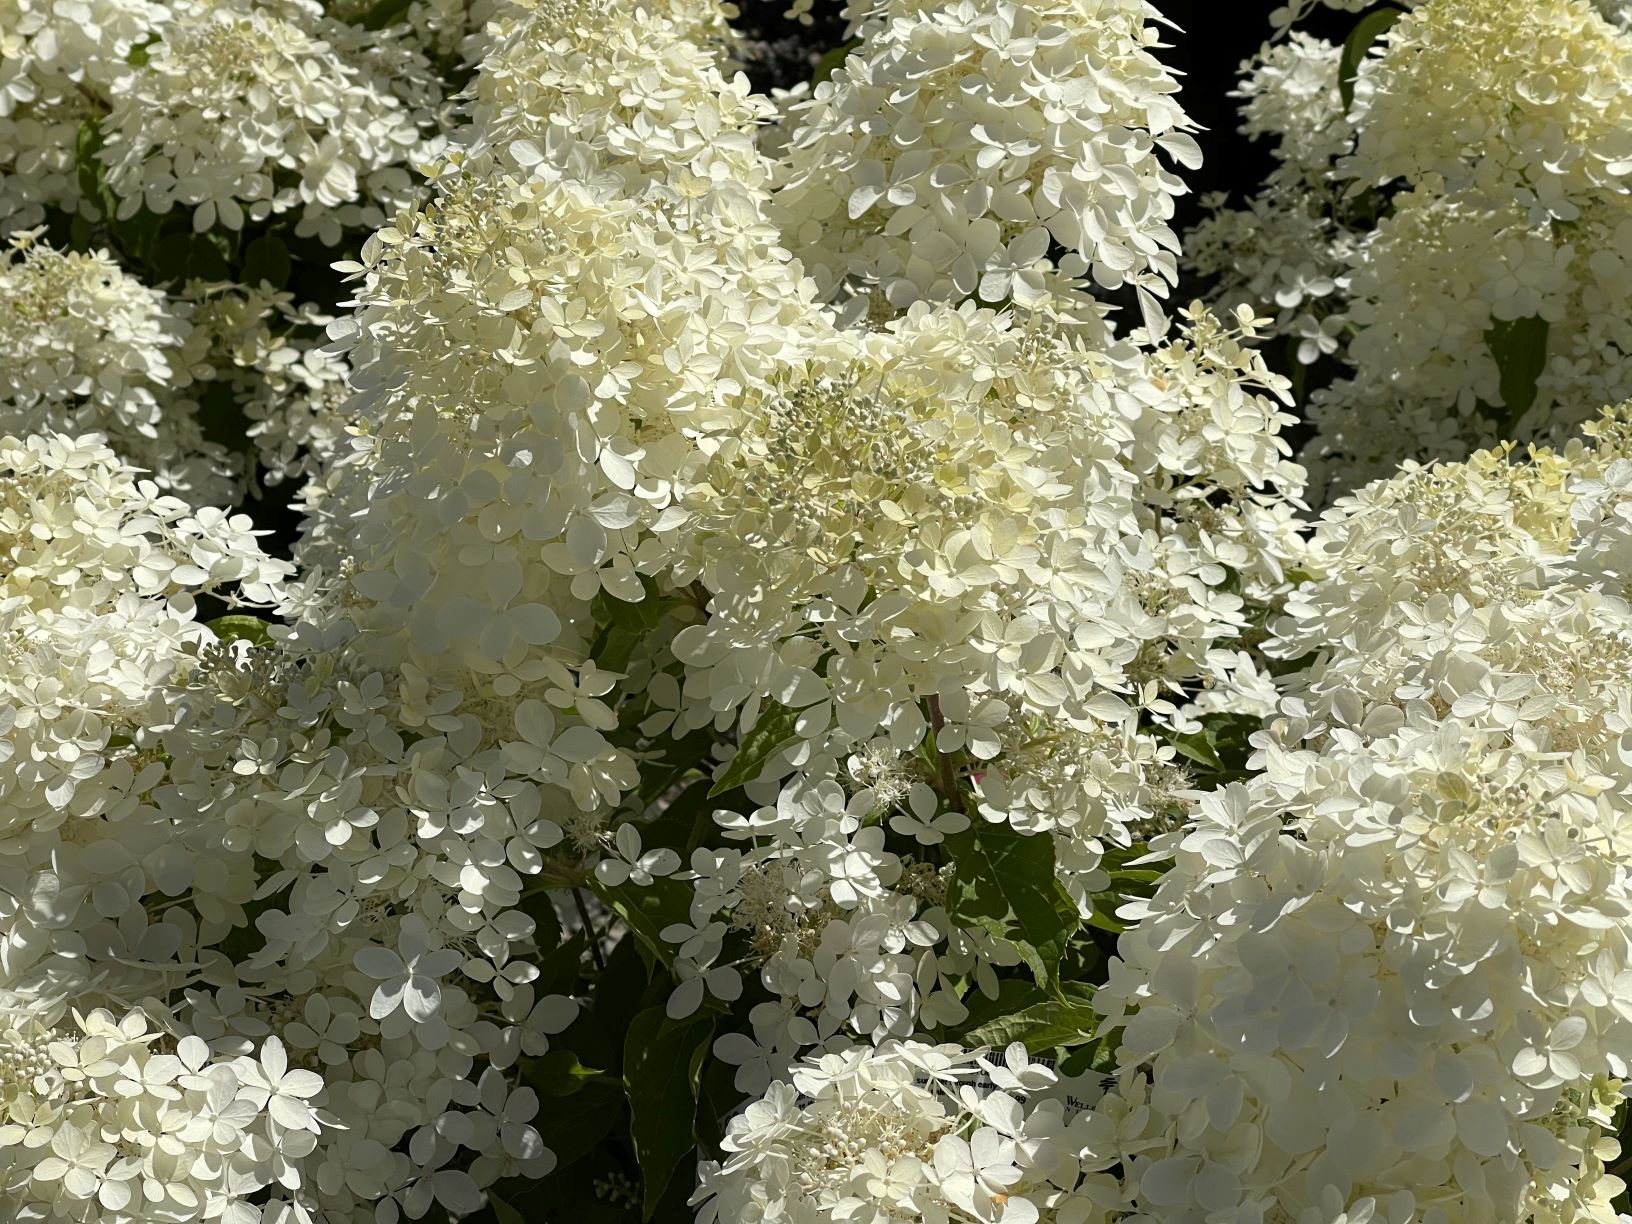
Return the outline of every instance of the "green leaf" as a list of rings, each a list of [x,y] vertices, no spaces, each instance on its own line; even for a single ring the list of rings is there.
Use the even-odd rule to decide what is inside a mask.
[[[246,285],[257,286],[264,281],[279,289],[287,286],[291,272],[291,258],[286,244],[275,234],[267,233],[249,243],[244,250],[244,261],[240,280]]]
[[[742,1094],[735,1086],[736,1068],[714,1057],[706,1063],[701,1081],[697,1122],[698,1154],[700,1159],[724,1160],[725,1156],[720,1144],[730,1120],[742,1102]]]
[[[219,617],[208,622],[206,626],[221,640],[228,642],[240,640],[248,641],[254,646],[265,647],[273,644],[268,622],[251,615],[236,614]]]
[[[1338,84],[1345,111],[1352,105],[1359,65],[1375,42],[1382,37],[1404,12],[1400,8],[1387,7],[1368,13],[1360,19],[1345,41],[1341,52]]]
[[[850,53],[860,46],[860,39],[853,39],[824,53],[814,67],[810,80],[812,87],[830,78],[839,68],[843,67]]]
[[[688,861],[693,850],[703,843],[715,826],[712,816],[714,808],[710,801],[709,786],[706,780],[700,780],[687,786],[662,812],[654,821],[640,825],[643,847],[648,849],[661,848],[673,849],[684,861]]]
[[[1106,871],[1114,874],[1130,867],[1133,862],[1149,853],[1148,842],[1138,841],[1127,847],[1108,846],[1102,856],[1101,865]]]
[[[646,575],[639,575],[645,597],[638,601],[627,601],[611,595],[603,588],[592,601],[591,610],[597,630],[591,650],[591,656],[602,670],[623,672],[636,651],[668,612],[685,601],[675,596],[661,596],[656,581]]]
[[[153,242],[150,264],[164,272],[166,280],[183,280],[194,278],[210,281],[233,280],[227,256],[231,243],[221,234],[199,234],[188,231],[172,230],[161,235]]]
[[[574,994],[582,971],[582,963],[588,947],[588,935],[582,929],[537,960],[538,975],[534,988],[541,994]]]
[[[795,728],[799,712],[774,701],[765,705],[753,727],[743,738],[735,755],[720,778],[708,792],[711,798],[758,778],[767,762],[779,752],[801,739]]]
[[[144,207],[128,218],[120,219],[110,216],[107,225],[121,251],[143,261],[149,260],[165,218]]]
[[[201,245],[209,248],[209,255],[205,256],[195,249],[193,257],[196,262],[210,258],[218,261],[222,270],[219,279],[236,280],[232,272],[232,266],[238,258],[243,232],[213,228],[200,234],[194,233],[195,247]]]
[[[705,1014],[677,1021],[669,1018],[661,1006],[642,1011],[631,1024],[625,1043],[624,1072],[631,1112],[630,1134],[644,1181],[644,1218],[649,1220],[677,1168],[696,1143],[695,1121],[701,1070],[714,1031],[714,1018]]]
[[[367,30],[381,30],[400,21],[405,17],[410,6],[411,0],[379,0],[370,7],[357,24]]]
[[[594,1151],[623,1114],[625,1095],[622,1087],[611,1081],[591,1081],[572,1099],[571,1108],[543,1108],[531,1122],[546,1145],[557,1156],[557,1168],[561,1169]]]
[[[1016,1040],[1023,1043],[1029,1054],[1035,1055],[1052,1048],[1077,1046],[1093,1039],[1097,1022],[1097,1013],[1090,1007],[1064,1000],[1047,1000],[1015,1013],[994,1019],[968,1032],[960,1043],[969,1046],[985,1045],[1001,1051]]]
[[[955,867],[947,895],[947,908],[954,921],[980,928],[1014,946],[1040,987],[1057,978],[1057,967],[1069,939],[1081,924],[1076,906],[1056,877],[1053,841],[1048,834],[1024,835],[1008,826],[977,822],[972,828],[946,839],[947,858]]]
[[[637,939],[624,938],[617,941],[593,983],[588,1009],[580,1012],[572,1027],[551,1040],[578,1052],[591,1064],[604,1066],[621,1077],[625,1038],[632,1020],[644,1009],[662,1002],[668,996],[648,997],[655,988],[672,987],[672,978],[659,966],[654,967]]]
[[[564,938],[559,914],[547,888],[540,881],[524,890],[519,905],[520,910],[535,922],[535,928],[532,934],[533,943],[540,953],[549,953],[552,949],[559,952]],[[571,993],[560,989],[546,993]]]
[[[1147,868],[1130,868],[1110,873],[1113,882],[1131,889],[1145,889],[1159,883],[1164,873],[1159,870]]]
[[[137,67],[143,67],[149,62],[150,56],[148,48],[160,41],[160,36],[156,34],[151,34],[140,43],[133,44],[125,59],[127,64]]]
[[[488,1203],[492,1209],[498,1224],[525,1224],[525,1220],[521,1213],[493,1191],[488,1190]]]
[[[680,739],[666,737],[660,742],[654,755],[644,757],[640,765],[640,779],[637,789],[638,797],[647,804],[657,801],[675,784],[694,771],[703,771],[711,758],[716,738],[710,729],[703,729],[689,733]],[[699,800],[707,797],[708,787],[704,785],[698,795]],[[693,788],[688,788],[684,795],[691,796]]]
[[[1118,899],[1111,894],[1099,893],[1090,897],[1092,910],[1086,920],[1088,926],[1118,934],[1127,929],[1125,924],[1116,917],[1114,911]]]
[[[1167,733],[1166,737],[1180,755],[1202,766],[1209,776],[1199,780],[1211,784],[1238,779],[1246,775],[1245,763],[1253,750],[1247,738],[1262,727],[1261,719],[1253,716],[1234,713],[1220,713],[1202,717],[1200,731],[1181,734]]]
[[[622,623],[634,628],[651,628],[657,624],[667,609],[682,601],[673,596],[663,596],[655,579],[645,574],[637,574],[644,596],[638,600],[626,600],[613,595],[603,587],[592,600],[592,612],[597,624]]]
[[[1109,1074],[1115,1071],[1115,1052],[1119,1046],[1121,1029],[1113,1029],[1110,1033],[1075,1048],[1059,1062],[1058,1071],[1063,1076],[1075,1078],[1090,1072]]]
[[[1126,926],[1115,916],[1115,910],[1130,898],[1149,898],[1154,894],[1169,864],[1130,866],[1132,861],[1143,857],[1147,850],[1143,842],[1129,848],[1113,850],[1105,856],[1102,866],[1111,879],[1109,888],[1090,897],[1093,912],[1088,920],[1090,926],[1119,933]]]
[[[540,1057],[524,1057],[521,1061],[522,1078],[527,1085],[542,1095],[553,1097],[568,1097],[578,1092],[590,1082],[606,1077],[606,1072],[583,1065],[574,1051],[565,1049],[551,1049]]]
[[[90,249],[94,236],[94,226],[87,218],[77,212],[69,220],[69,238],[70,248],[77,253],[85,253]]]
[[[235,964],[247,960],[265,946],[266,938],[256,922],[262,913],[287,906],[295,884],[292,880],[281,888],[265,896],[249,900],[242,906],[242,917],[218,946],[222,954]],[[279,864],[256,855],[255,862],[256,880],[264,879],[278,870]]]
[[[625,673],[644,635],[632,633],[616,626],[608,626],[596,639],[591,650],[591,655],[599,670],[616,673]]]
[[[104,223],[114,216],[119,202],[106,185],[104,167],[99,157],[104,141],[101,125],[103,116],[97,115],[85,118],[77,129],[75,152],[77,181],[82,195],[96,206]]]
[[[103,144],[100,116],[92,116],[82,121],[76,134],[75,155],[77,181],[81,194],[93,202],[99,200],[102,188],[102,168],[97,155]]]
[[[968,1033],[990,1022],[1048,1000],[1050,996],[1033,982],[1015,977],[1000,979],[996,998],[988,998],[982,991],[974,990],[963,1001],[969,1014],[959,1027],[950,1034],[961,1045],[973,1044],[965,1040]]]
[[[1116,1069],[1116,1053],[1119,1048],[1123,1030],[1120,1027],[1095,1044],[1090,1064],[1094,1070],[1110,1073]]]
[[[1267,670],[1270,675],[1277,678],[1306,670],[1316,662],[1319,653],[1312,651],[1296,658],[1270,658],[1265,661]]]
[[[1190,733],[1174,734],[1167,737],[1180,755],[1202,766],[1210,771],[1222,771],[1223,764],[1204,731]]]
[[[625,922],[649,960],[656,960],[672,970],[676,948],[662,939],[659,934],[666,926],[689,921],[692,890],[685,882],[659,877],[649,885],[641,886],[628,882],[618,885],[607,885],[596,879],[591,879],[591,887],[604,903]]]
[[[1506,407],[1506,415],[1502,423],[1509,432],[1534,403],[1537,395],[1537,382],[1546,365],[1550,324],[1537,316],[1511,321],[1495,321],[1485,334],[1486,343],[1499,371],[1501,396]]]

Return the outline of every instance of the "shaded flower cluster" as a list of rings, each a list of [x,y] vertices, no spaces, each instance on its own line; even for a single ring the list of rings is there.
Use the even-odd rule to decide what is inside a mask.
[[[1349,102],[1340,85],[1340,48],[1297,32],[1244,67],[1244,132],[1277,138],[1278,165],[1262,189],[1240,209],[1219,202],[1193,236],[1188,253],[1198,270],[1219,277],[1222,297],[1277,308],[1277,323],[1305,365],[1331,355],[1347,366],[1335,383],[1312,394],[1308,412],[1318,431],[1306,455],[1321,490],[1337,493],[1388,473],[1401,459],[1459,458],[1504,438],[1559,440],[1580,426],[1598,407],[1632,394],[1631,343],[1612,304],[1624,298],[1628,213],[1627,66],[1632,47],[1617,5],[1600,12],[1585,0],[1513,5],[1475,0],[1432,0],[1399,17],[1359,63]]]

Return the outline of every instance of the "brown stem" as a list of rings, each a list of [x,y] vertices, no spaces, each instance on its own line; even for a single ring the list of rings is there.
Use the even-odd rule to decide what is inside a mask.
[[[600,935],[594,924],[581,888],[573,887],[572,892],[576,907],[585,929],[594,961],[598,971],[605,971],[605,959],[600,944]]]
[[[939,735],[945,724],[937,696],[930,696],[927,702],[932,728],[936,738],[936,751],[940,785],[944,797],[954,810],[963,811],[963,806],[951,755],[940,750]]]

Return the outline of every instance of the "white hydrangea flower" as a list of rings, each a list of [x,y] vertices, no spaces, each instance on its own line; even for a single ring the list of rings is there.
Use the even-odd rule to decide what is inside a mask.
[[[70,212],[90,211],[94,204],[83,198],[78,170],[78,156],[84,125],[96,125],[112,92],[124,86],[135,70],[130,62],[170,17],[168,6],[146,0],[90,0],[65,6],[50,0],[6,0],[0,7],[0,235],[40,224],[49,208]]]
[[[679,950],[672,1014],[738,994],[745,969],[786,1002],[760,1039],[785,1051],[847,1031],[880,1038],[962,1018],[955,977],[1015,962],[1014,950],[949,920],[937,871],[890,848],[894,835],[932,846],[982,818],[1052,833],[1078,903],[1087,909],[1103,851],[1171,818],[1172,750],[1133,728],[1137,710],[1229,665],[1215,649],[1245,629],[1244,601],[1285,582],[1286,500],[1302,479],[1279,439],[1281,386],[1250,350],[1251,314],[1229,326],[1197,310],[1163,343],[1102,347],[1099,327],[921,301],[877,331],[850,327],[820,307],[775,226],[775,168],[752,138],[771,110],[706,52],[709,24],[659,4],[520,9],[500,19],[474,87],[473,125],[436,179],[436,206],[405,210],[364,247],[356,319],[335,327],[355,372],[355,442],[314,481],[303,559],[326,572],[291,609],[310,647],[300,706],[320,675],[375,685],[366,703],[341,715],[349,745],[414,735],[401,874],[423,853],[435,878],[462,895],[430,922],[492,931],[548,856],[610,888],[649,888],[680,864],[643,842],[637,753],[611,738],[625,718],[651,739],[736,730],[795,711],[787,748],[749,780],[750,815],[727,815],[678,877],[696,894],[689,922],[668,927]],[[267,845],[360,872],[404,802],[374,798],[403,764],[380,762],[347,792],[359,818],[312,820],[309,801],[233,803]],[[328,955],[362,904],[310,878],[263,924],[274,935],[262,959]],[[980,816],[925,794],[944,779],[918,759],[933,732],[956,785],[1045,724],[1069,746],[1046,764],[990,765]],[[595,660],[597,606],[661,600],[647,645],[615,670]],[[504,993],[527,932],[490,938],[507,952],[466,971]],[[751,957],[722,964],[720,938],[742,931]],[[511,794],[552,815],[518,819]],[[507,862],[489,867],[483,846],[503,844]]]
[[[1624,582],[1607,566],[1626,489],[1627,411],[1619,408],[1591,428],[1597,445],[1479,453],[1464,463],[1407,469],[1338,502],[1324,515],[1311,550],[1312,580],[1291,594],[1266,651],[1293,661],[1280,713],[1257,738],[1256,776],[1201,797],[1192,822],[1164,839],[1176,858],[1152,899],[1123,908],[1135,920],[1096,1004],[1121,1031],[1121,1082],[1161,1115],[1166,1141],[1125,1168],[1127,1194],[1145,1212],[1276,1212],[1325,1220],[1344,1210],[1396,1221],[1485,1210],[1507,1218],[1615,1220],[1612,1118],[1626,1073],[1629,883],[1632,780],[1622,742],[1632,724],[1624,684],[1632,623]]]
[[[250,422],[246,434],[253,439],[260,481],[270,487],[304,476],[315,469],[318,455],[332,455],[343,447],[346,435],[343,406],[349,394],[346,364],[327,349],[324,329],[334,318],[313,304],[296,305],[293,295],[267,286],[207,286],[194,282],[185,292],[192,332],[186,351],[195,378],[217,388],[224,386]]]
[[[1216,710],[1263,699],[1245,643],[1304,559],[1292,514],[1303,476],[1281,437],[1287,388],[1252,351],[1265,319],[1186,309],[1172,328],[1148,296],[1172,275],[1172,179],[1160,159],[1194,154],[1145,4],[889,5],[855,15],[862,46],[779,145],[773,105],[730,72],[725,6],[638,0],[508,5],[477,40],[442,9],[376,38],[300,1],[167,8],[112,90],[101,158],[124,210],[187,208],[204,228],[290,212],[321,238],[379,223],[349,272],[358,308],[317,351],[318,314],[267,288],[188,287],[176,298],[174,339],[138,343],[248,403],[273,466],[311,473],[300,585],[255,551],[242,523],[138,485],[96,442],[18,443],[0,617],[16,614],[18,667],[0,776],[19,834],[1,846],[0,981],[40,996],[158,1000],[186,1041],[103,1072],[99,1030],[75,1047],[65,1080],[117,1074],[115,1096],[171,1102],[204,1081],[185,1142],[241,1144],[208,1164],[203,1216],[243,1224],[470,1215],[499,1178],[550,1170],[525,1067],[579,1012],[543,980],[538,906],[564,886],[691,903],[661,930],[671,1019],[760,990],[746,1032],[718,1034],[744,1091],[760,1091],[700,1196],[733,1220],[782,1193],[800,1219],[887,1218],[1073,1224],[1136,1201],[1181,1202],[1189,1166],[1147,1155],[1176,1138],[1131,1072],[1105,1109],[1068,1116],[1042,1067],[898,1041],[968,1020],[971,989],[991,997],[1022,951],[953,913],[947,846],[966,836],[1036,837],[1083,917],[1108,883],[1103,856],[1172,827],[1190,784],[1165,740],[1200,685]],[[980,102],[957,86],[981,47],[1020,104],[968,116],[941,176],[909,157],[850,164],[846,123],[891,148],[919,131],[916,106]],[[734,793],[680,852],[650,828],[673,794],[649,780],[665,745],[695,736],[715,745],[695,769]],[[412,44],[457,38],[480,53],[469,119],[411,189],[438,97]],[[214,647],[194,617],[193,592],[234,585],[286,616],[270,645]],[[107,1133],[74,1126],[35,1179],[76,1202],[127,1176]],[[1568,1008],[1523,1036],[1517,1083],[1544,1094],[1599,1050]],[[1075,281],[1144,289],[1146,328],[1118,341]],[[1613,571],[1614,508],[1583,483],[1602,530],[1571,589]],[[849,223],[814,233],[819,199],[833,173]],[[1527,697],[1500,683],[1475,695],[1497,724]],[[613,646],[604,622],[625,612],[643,620],[640,641]],[[828,299],[885,288],[872,318]],[[1290,273],[1301,299],[1324,295],[1321,268]],[[923,267],[888,270],[902,241]]]
[[[322,1125],[304,1099],[320,1096],[324,1082],[307,1070],[284,1071],[283,1049],[275,1037],[265,1041],[260,1059],[221,1055],[194,1034],[176,1038],[139,1009],[118,1018],[104,1008],[66,1016],[63,1006],[24,1005],[15,995],[3,994],[0,1015],[0,1138],[6,1149],[0,1203],[13,1219],[156,1220],[189,1212],[209,1202],[212,1217],[234,1224],[260,1224],[266,1187],[299,1188],[299,1178],[281,1165],[274,1153],[303,1145],[289,1142],[290,1128],[309,1139]]]
[[[1153,901],[1126,909],[1141,922],[1119,944],[1122,959],[1095,1001],[1123,1031],[1118,1058],[1128,1081],[1150,1070],[1150,1107],[1164,1117],[1168,1141],[1126,1169],[1128,1194],[1147,1212],[1240,1212],[1271,1205],[1290,1216],[1370,1196],[1380,1218],[1406,1222],[1426,1210],[1495,1211],[1500,1218],[1616,1219],[1608,1203],[1624,1186],[1604,1169],[1619,1149],[1606,1134],[1624,1073],[1627,868],[1624,791],[1583,781],[1579,756],[1508,747],[1455,718],[1368,741],[1336,734],[1321,747],[1269,752],[1263,775],[1204,798]]]
[[[442,83],[433,64],[413,44],[413,27],[400,25],[376,32],[331,17],[309,0],[246,0],[226,6],[189,0],[160,4],[139,0],[96,0],[68,5],[9,0],[0,17],[7,41],[0,43],[0,229],[8,231],[40,222],[47,207],[95,217],[103,202],[83,198],[86,154],[94,157],[124,219],[144,208],[163,214],[178,205],[189,208],[199,231],[299,209],[298,231],[335,244],[344,228],[375,227],[413,191],[412,165],[434,146],[433,130],[443,119]]]
[[[377,226],[413,188],[408,168],[422,147],[439,87],[429,65],[384,40],[325,17],[318,4],[282,0],[273,4],[176,4],[139,70],[112,92],[100,157],[122,218],[143,207],[160,214],[178,205],[192,208],[195,229],[240,229],[245,220],[300,209],[299,233],[314,233],[332,245],[344,227]]]
[[[1625,412],[1617,409],[1593,427],[1600,441],[1595,449],[1537,450],[1521,463],[1500,452],[1481,452],[1462,464],[1414,467],[1336,503],[1317,531],[1311,555],[1315,581],[1293,593],[1266,649],[1271,655],[1313,662],[1290,679],[1288,711],[1311,725],[1386,732],[1412,716],[1455,716],[1484,730],[1560,750],[1590,750],[1593,768],[1618,770],[1615,740],[1624,719],[1624,697],[1617,679],[1627,665],[1626,586],[1613,580],[1620,537],[1615,531],[1624,468]]]
[[[0,268],[0,427],[17,432],[102,433],[121,458],[145,470],[164,490],[197,502],[224,504],[237,500],[245,485],[244,457],[204,434],[202,401],[224,395],[245,411],[267,485],[306,473],[318,452],[331,453],[344,437],[345,364],[321,345],[328,317],[311,306],[297,309],[289,293],[192,282],[172,296],[144,285],[120,268],[108,251],[74,254],[44,244],[35,230],[14,235]]]
[[[193,683],[196,671],[232,673],[238,656],[195,619],[195,596],[202,592],[262,604],[272,601],[288,568],[261,555],[247,518],[205,508],[194,512],[120,464],[99,439],[52,435],[0,441],[0,644],[8,661],[0,706],[0,796],[4,796],[6,840],[0,859],[12,896],[31,898],[0,913],[0,988],[70,994],[95,978],[112,997],[164,996],[171,958],[200,939],[220,936],[253,887],[195,802],[210,789],[203,775],[222,746],[212,743],[210,682]],[[151,895],[179,896],[196,887],[213,899],[192,915],[146,913],[141,902]]]
[[[1339,48],[1297,33],[1243,67],[1244,132],[1278,137],[1278,166],[1245,208],[1215,207],[1188,244],[1193,267],[1217,278],[1220,300],[1277,308],[1276,325],[1306,365],[1330,355],[1348,366],[1346,375],[1311,395],[1308,413],[1317,430],[1307,452],[1317,493],[1333,494],[1388,474],[1401,459],[1459,459],[1504,437],[1556,441],[1576,430],[1597,406],[1632,394],[1632,338],[1613,303],[1625,297],[1632,218],[1628,202],[1627,76],[1632,34],[1582,0],[1510,5],[1494,0],[1428,0],[1399,17],[1361,63],[1347,108],[1339,92]]]
[[[1037,308],[1056,296],[1069,303],[1082,276],[1110,289],[1130,282],[1160,296],[1176,277],[1176,239],[1168,225],[1182,182],[1164,166],[1159,153],[1192,168],[1200,163],[1191,124],[1173,98],[1178,83],[1155,56],[1157,10],[1143,1],[975,4],[905,0],[853,6],[854,31],[861,40],[840,68],[794,108],[775,203],[776,219],[828,298],[855,296],[856,310],[890,314],[919,302],[982,301]],[[1057,266],[1048,253],[1053,242],[1068,252]],[[1092,306],[1076,301],[1073,308],[1095,318]]]
[[[15,235],[0,265],[0,428],[25,435],[30,432],[102,433],[123,459],[149,471],[162,487],[197,501],[232,501],[236,483],[236,460],[220,444],[204,439],[196,403],[187,397],[195,372],[189,359],[193,335],[187,305],[146,286],[122,270],[107,251],[76,255],[40,243],[36,230]]]
[[[969,1083],[986,1067],[978,1051],[908,1042],[827,1054],[805,1061],[732,1120],[723,1143],[724,1162],[704,1162],[693,1204],[699,1203],[698,1224],[757,1218],[835,1222],[860,1216],[873,1220],[981,1221],[987,1224],[1036,1224],[1075,1181],[1079,1163],[1065,1152],[1088,1135],[1086,1126],[1067,1136],[1061,1100],[1035,1100],[1001,1091],[978,1095]],[[1023,1050],[1011,1047],[1009,1067],[1019,1067],[1028,1089],[1047,1090],[1054,1078],[1044,1067],[1027,1064]]]

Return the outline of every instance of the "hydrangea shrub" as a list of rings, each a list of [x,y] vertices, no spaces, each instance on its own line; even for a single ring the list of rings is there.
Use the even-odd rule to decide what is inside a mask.
[[[1620,1144],[1632,1019],[1632,414],[1614,373],[1631,46],[1612,6],[1449,0],[1365,12],[1342,47],[1292,28],[1311,5],[1285,7],[1241,91],[1248,130],[1279,138],[1278,170],[1244,213],[1215,209],[1188,245],[1215,305],[1182,297],[1176,213],[1201,149],[1146,0],[868,0],[768,14],[706,0],[0,2],[0,823],[0,1218],[33,1224],[578,1224],[1215,1224],[1560,1224],[1625,1218]],[[789,88],[756,89],[769,21],[842,30]],[[1334,356],[1345,372],[1313,389],[1306,368]]]

